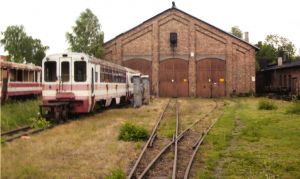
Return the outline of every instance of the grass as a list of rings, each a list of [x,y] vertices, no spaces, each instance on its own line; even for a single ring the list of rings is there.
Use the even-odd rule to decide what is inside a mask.
[[[298,101],[296,101],[294,102],[288,106],[286,112],[289,114],[300,114],[300,102]]]
[[[131,108],[109,109],[93,115],[84,116],[79,119],[66,124],[59,125],[53,128],[31,136],[30,139],[17,139],[10,143],[3,144],[1,150],[1,178],[23,178],[20,176],[27,176],[25,178],[103,178],[110,176],[114,177],[119,175],[115,168],[123,169],[121,171],[127,171],[130,164],[138,155],[145,141],[131,142],[127,142],[118,140],[118,136],[121,126],[128,122],[142,126],[148,131],[152,129],[163,107],[167,101],[166,99],[156,99],[150,104],[137,109]]]
[[[39,100],[35,99],[29,99],[31,100],[21,101],[9,101],[7,102],[3,105],[1,105],[1,131],[6,131],[14,129],[26,125],[30,125],[32,121],[31,122],[31,118],[37,117],[37,114],[39,110]]]
[[[277,109],[277,107],[271,100],[263,98],[264,99],[260,99],[258,105],[258,109],[263,110],[273,110]]]
[[[106,176],[105,179],[124,179],[126,178],[126,174],[125,173],[122,169],[118,168],[116,168],[112,170],[110,174],[111,175]]]
[[[147,130],[144,127],[130,123],[127,122],[121,126],[119,136],[118,135],[119,140],[128,141],[136,141],[145,140],[147,139],[149,135]]]
[[[236,104],[231,104],[219,121],[205,140],[204,144],[201,148],[197,158],[199,165],[194,178],[300,178],[300,142],[300,115],[290,115],[285,112],[292,103],[275,100],[269,101],[280,107],[275,112],[271,110],[259,110],[257,106],[260,100],[253,98],[240,98]]]

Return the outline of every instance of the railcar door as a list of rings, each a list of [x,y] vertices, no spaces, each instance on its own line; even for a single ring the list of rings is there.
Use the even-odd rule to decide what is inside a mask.
[[[94,108],[95,104],[95,77],[94,68],[94,64],[91,68],[91,84],[90,82],[91,86],[91,110],[90,108],[91,112]]]
[[[59,58],[58,69],[59,75],[58,73],[58,78],[59,86],[58,91],[71,91],[72,89],[72,81],[70,77],[72,73],[71,70],[72,58],[68,57],[62,57],[64,58]]]

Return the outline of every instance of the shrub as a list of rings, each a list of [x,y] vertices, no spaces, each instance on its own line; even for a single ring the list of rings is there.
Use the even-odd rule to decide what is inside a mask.
[[[131,123],[126,123],[121,127],[119,135],[119,140],[129,141],[133,141],[146,140],[148,137],[148,133],[146,129],[141,126],[135,125]]]
[[[293,102],[289,107],[288,105],[286,112],[289,114],[300,114],[300,102]]]
[[[260,101],[259,99],[258,109],[261,110],[272,110],[277,109],[277,107],[271,100],[265,99],[261,99]]]
[[[111,170],[111,174],[105,177],[105,179],[125,179],[126,177],[124,172],[120,168],[116,168],[116,169]]]
[[[43,118],[37,118],[39,119],[35,118],[30,118],[30,121],[32,121],[31,127],[34,128],[45,128],[49,126],[50,126],[50,122]]]

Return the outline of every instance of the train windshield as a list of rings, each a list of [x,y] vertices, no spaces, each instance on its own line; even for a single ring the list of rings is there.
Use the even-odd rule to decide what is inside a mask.
[[[82,82],[86,81],[86,70],[87,66],[85,61],[75,61],[74,64],[74,78],[75,82]]]
[[[53,82],[57,80],[56,69],[56,62],[54,61],[48,61],[44,63],[44,80],[47,82]]]

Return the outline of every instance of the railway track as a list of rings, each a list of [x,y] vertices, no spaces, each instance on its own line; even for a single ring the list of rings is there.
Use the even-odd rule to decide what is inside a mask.
[[[216,121],[213,121],[209,124],[205,124],[204,119],[208,118],[218,107],[217,101],[214,101],[214,107],[191,125],[184,130],[180,130],[180,122],[179,105],[176,99],[172,102],[171,98],[166,105],[157,122],[148,140],[144,146],[143,149],[135,163],[131,169],[127,178],[129,179],[136,178],[140,179],[147,178],[173,178],[171,179],[180,178],[189,178],[190,171],[195,157],[197,152],[205,137],[210,130],[212,128]],[[176,122],[173,138],[172,140],[168,140],[162,137],[157,137],[157,131],[160,125],[168,112],[173,106],[175,112],[173,120],[177,121]],[[175,103],[171,106],[170,103]]]
[[[44,128],[32,128],[31,126],[27,126],[16,129],[2,133],[1,134],[1,141],[4,142],[10,142],[18,138],[21,138],[23,136],[28,136],[42,131],[46,129],[52,128],[53,127],[52,125]]]

